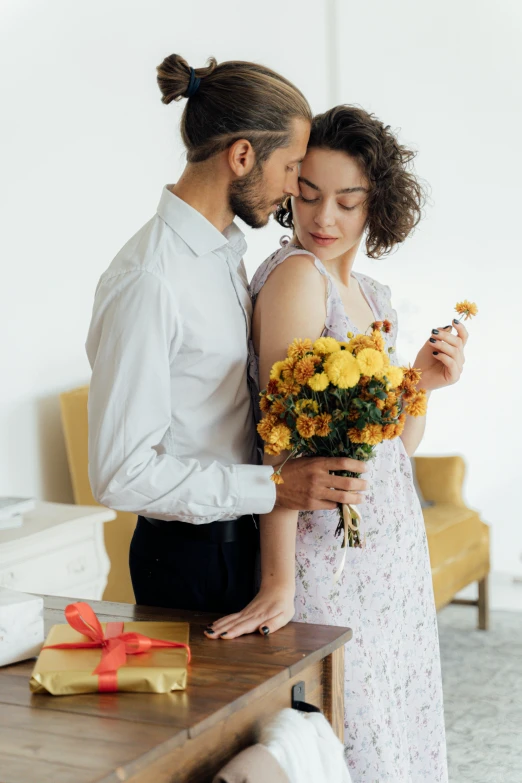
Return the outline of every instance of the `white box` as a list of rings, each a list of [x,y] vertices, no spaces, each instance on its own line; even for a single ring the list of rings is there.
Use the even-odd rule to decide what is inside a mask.
[[[44,641],[43,598],[1,587],[0,588],[0,667],[38,656]]]

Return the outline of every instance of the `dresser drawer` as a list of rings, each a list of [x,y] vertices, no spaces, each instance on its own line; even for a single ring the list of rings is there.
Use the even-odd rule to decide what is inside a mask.
[[[94,582],[108,573],[108,559],[104,550],[94,538],[90,538],[54,547],[52,550],[28,557],[24,552],[12,553],[9,562],[0,563],[0,586],[27,592],[34,592],[51,594],[74,595],[74,586]]]

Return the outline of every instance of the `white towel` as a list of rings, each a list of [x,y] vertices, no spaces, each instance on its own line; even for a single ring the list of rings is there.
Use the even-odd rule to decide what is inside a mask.
[[[283,710],[262,729],[259,740],[272,754],[286,773],[291,783],[351,783],[351,778],[344,757],[344,746],[335,735],[330,724],[321,713],[303,713],[289,708]]]

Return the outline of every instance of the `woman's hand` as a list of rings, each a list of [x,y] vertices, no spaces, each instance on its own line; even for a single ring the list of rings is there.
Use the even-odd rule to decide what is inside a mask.
[[[290,622],[295,613],[294,602],[295,591],[293,586],[262,588],[257,596],[239,613],[223,617],[207,628],[205,635],[210,639],[233,639],[245,634],[257,631],[264,635],[275,632]]]
[[[422,371],[422,377],[418,386],[430,391],[454,384],[459,380],[462,373],[465,360],[464,349],[468,339],[468,333],[465,327],[455,319],[453,325],[457,333],[455,336],[451,332],[452,325],[433,330],[430,338],[418,353],[413,366]]]

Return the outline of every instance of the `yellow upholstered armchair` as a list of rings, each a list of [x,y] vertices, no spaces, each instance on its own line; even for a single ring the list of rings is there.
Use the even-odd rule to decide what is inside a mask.
[[[478,606],[478,627],[485,631],[488,626],[488,576],[490,569],[490,547],[489,526],[482,521],[478,513],[465,505],[462,495],[465,467],[464,460],[459,456],[423,457],[413,457],[418,486],[425,500],[432,501],[433,505],[423,508],[423,512],[428,541],[436,605],[438,610],[449,603],[470,604]],[[454,599],[455,594],[476,580],[478,584],[478,600]]]
[[[91,491],[88,475],[88,416],[87,412],[88,386],[84,386],[60,395],[62,420],[69,466],[75,503],[82,505],[97,505]],[[106,588],[103,595],[104,600],[130,603],[134,603],[134,598],[128,564],[129,545],[136,523],[136,516],[130,513],[118,512],[115,520],[104,526],[105,546],[111,565]]]

